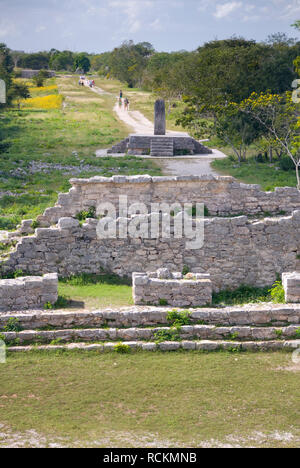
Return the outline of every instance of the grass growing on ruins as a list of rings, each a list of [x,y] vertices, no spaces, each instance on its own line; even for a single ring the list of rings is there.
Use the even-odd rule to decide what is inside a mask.
[[[59,295],[70,299],[71,303],[68,305],[77,304],[89,309],[114,307],[129,306],[133,304],[131,283],[128,279],[106,274],[104,275],[93,275],[84,274],[70,278],[59,280]]]
[[[266,287],[260,288],[247,285],[241,285],[240,287],[234,290],[224,290],[217,293],[213,293],[212,301],[214,305],[218,306],[221,305],[225,306],[234,305],[239,305],[251,303],[266,302],[271,302],[272,298],[271,287]]]
[[[106,148],[128,135],[128,130],[125,125],[117,120],[113,113],[114,98],[108,95],[100,96],[85,88],[80,88],[77,84],[78,77],[69,78],[61,77],[56,79],[59,92],[64,98],[64,106],[60,109],[12,109],[0,114],[0,131],[3,136],[0,163],[0,195],[6,195],[0,199],[0,229],[12,229],[24,218],[34,218],[57,200],[57,192],[69,190],[69,178],[74,177],[90,177],[94,175],[111,176],[117,174],[133,175],[143,173],[159,175],[161,170],[151,161],[133,157],[117,158],[96,158],[95,149]],[[50,96],[58,91],[53,88],[56,80],[50,79],[45,87]],[[38,97],[39,91],[33,90],[32,97]]]
[[[299,371],[293,367],[290,354],[280,352],[259,354],[222,352],[206,354],[197,352],[100,354],[94,352],[50,353],[36,351],[24,354],[9,354],[7,363],[0,366],[1,391],[0,396],[0,446],[8,444],[5,434],[12,434],[8,438],[20,444],[23,440],[25,445],[58,443],[64,446],[132,447],[141,446],[221,446],[225,443],[234,446],[295,447],[299,445],[300,432],[299,419]],[[35,436],[25,431],[36,431]]]

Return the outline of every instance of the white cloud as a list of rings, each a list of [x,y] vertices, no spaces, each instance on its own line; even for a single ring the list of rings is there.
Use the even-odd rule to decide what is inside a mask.
[[[4,38],[8,37],[12,37],[18,35],[19,35],[16,26],[13,24],[9,24],[5,21],[0,21],[0,38],[6,39]]]
[[[153,31],[158,31],[163,29],[160,19],[161,18],[157,18],[151,23],[150,24],[150,29],[155,30]]]
[[[46,27],[43,25],[39,26],[34,30],[38,33],[40,33],[46,30]]]
[[[242,2],[238,2],[232,1],[234,2],[229,2],[222,4],[217,4],[216,6],[216,10],[214,14],[215,17],[219,19],[223,18],[229,15],[234,11],[242,7]]]

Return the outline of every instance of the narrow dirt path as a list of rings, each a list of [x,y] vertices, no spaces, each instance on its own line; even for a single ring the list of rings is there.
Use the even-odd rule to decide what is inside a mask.
[[[219,150],[213,149],[213,154],[194,156],[190,158],[186,157],[160,158],[158,157],[152,158],[162,168],[165,175],[219,175],[211,167],[211,162],[217,159],[225,158],[227,156]],[[119,105],[118,97],[116,95],[116,102],[113,109],[119,119],[132,129],[132,133],[136,133],[148,135],[154,135],[154,124],[139,111],[130,111],[125,110],[123,105]],[[112,96],[114,95],[98,87],[88,88],[99,95],[108,94]],[[188,133],[181,132],[167,131],[167,135],[188,135]],[[100,150],[96,152],[97,156],[102,157],[106,155],[106,150]]]

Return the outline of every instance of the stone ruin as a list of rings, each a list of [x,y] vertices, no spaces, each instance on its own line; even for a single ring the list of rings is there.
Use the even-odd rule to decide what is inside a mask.
[[[0,280],[0,311],[13,310],[44,309],[46,304],[54,304],[58,298],[58,277],[57,273],[53,273],[40,276],[33,276],[21,277],[14,279],[4,279]]]
[[[168,268],[160,268],[156,272],[142,273],[133,273],[133,297],[135,305],[167,305],[175,307],[194,307],[208,305],[212,303],[212,285],[209,274],[189,273],[185,275],[179,272],[172,273]]]
[[[285,301],[289,303],[300,303],[300,272],[293,272],[291,273],[283,273],[282,276],[282,282],[285,294]]]
[[[138,134],[131,134],[125,139],[108,150],[108,154],[128,153],[132,155],[149,155],[153,157],[172,157],[178,155],[189,156],[187,155],[203,154],[210,155],[213,151],[206,147],[196,140],[185,133],[175,132],[166,133],[166,127],[165,104],[164,100],[158,100],[155,102],[154,115],[154,135]]]
[[[135,277],[137,282],[145,280],[150,286],[157,281],[162,281],[160,285],[164,293],[153,290],[149,293],[137,290],[136,299],[155,304],[160,298],[171,304],[179,303],[180,299],[193,304],[200,301],[198,291],[196,300],[192,290],[197,287],[197,281],[205,281],[203,275],[210,275],[211,289],[215,292],[226,289],[233,289],[245,284],[260,287],[271,285],[281,273],[300,271],[300,193],[294,188],[279,188],[272,192],[262,192],[258,186],[237,183],[232,177],[197,176],[167,177],[144,176],[131,176],[95,177],[88,179],[71,179],[72,187],[68,193],[60,194],[56,206],[49,208],[36,219],[40,226],[33,230],[28,219],[23,223],[19,231],[10,234],[10,238],[18,243],[9,252],[0,256],[0,271],[5,275],[21,270],[26,274],[37,276],[52,273],[64,277],[75,274],[105,271],[129,277],[135,272],[142,272]],[[98,218],[90,218],[81,223],[75,218],[77,214],[103,202],[109,202],[116,207],[117,223],[125,221],[128,225],[134,220],[131,216],[119,218],[118,209],[119,197],[126,194],[129,204],[143,202],[150,210],[152,203],[205,203],[209,215],[203,221],[204,245],[192,250],[187,247],[185,236],[176,239],[172,234],[172,225],[169,238],[136,237],[98,239],[97,234]],[[187,280],[173,274],[182,271],[185,266],[195,275],[187,298],[182,294],[165,297],[168,292],[165,283],[159,278],[145,277],[147,271],[156,271],[161,268],[168,268],[171,276],[170,281],[177,281],[176,287],[188,289],[189,285]],[[29,303],[21,299],[11,279],[3,281],[2,297],[9,296],[9,304],[2,300],[5,307],[29,307],[32,303],[41,304],[48,301],[46,296],[39,300],[35,298]],[[298,301],[298,278],[284,278],[288,300]],[[151,215],[134,215],[135,223],[150,220]],[[16,280],[21,291],[26,290],[30,280]],[[48,298],[50,303],[56,298]]]

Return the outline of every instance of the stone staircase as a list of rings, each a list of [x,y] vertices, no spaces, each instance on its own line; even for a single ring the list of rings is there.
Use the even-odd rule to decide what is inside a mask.
[[[73,312],[62,311],[15,313],[0,314],[0,336],[6,343],[9,352],[20,352],[35,349],[57,350],[62,349],[75,349],[106,351],[114,351],[120,342],[132,349],[150,351],[161,350],[159,351],[192,350],[207,351],[226,350],[234,352],[239,351],[264,351],[284,349],[290,351],[300,348],[300,304],[296,305],[266,305],[216,309],[205,308],[191,309],[188,318],[189,324],[175,327],[170,321],[169,308],[133,307],[115,311],[109,310],[90,312],[83,311]],[[4,327],[11,323],[12,317],[20,331],[9,331]]]
[[[126,153],[126,152],[128,148],[129,141],[129,137],[126,138],[120,142],[112,146],[107,152],[107,154],[117,154]]]
[[[170,157],[174,156],[174,143],[172,138],[162,137],[158,137],[151,139],[150,155],[154,157],[159,157],[157,156],[166,157]]]

